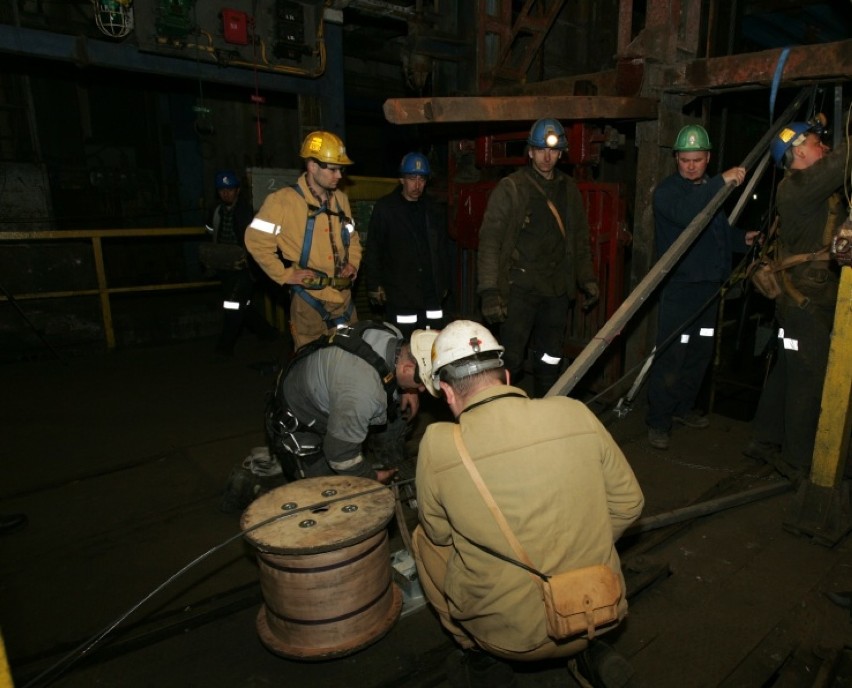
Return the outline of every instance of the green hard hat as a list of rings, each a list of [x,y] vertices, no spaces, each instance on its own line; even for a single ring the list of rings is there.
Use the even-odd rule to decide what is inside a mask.
[[[675,152],[688,151],[708,151],[712,149],[708,133],[701,125],[687,125],[681,129],[676,139],[673,149]]]

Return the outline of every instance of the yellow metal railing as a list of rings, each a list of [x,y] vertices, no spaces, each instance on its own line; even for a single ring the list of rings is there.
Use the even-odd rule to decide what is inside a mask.
[[[107,283],[102,243],[104,239],[122,239],[130,237],[199,237],[207,234],[203,227],[175,228],[104,229],[92,230],[44,231],[22,232],[0,232],[0,242],[14,241],[18,242],[50,240],[54,241],[86,239],[91,241],[98,288],[74,290],[12,294],[14,300],[23,300],[88,296],[98,296],[107,347],[111,350],[116,346],[110,298],[113,294],[193,289],[217,285],[217,281],[213,280],[171,283],[163,283],[125,287],[109,287]],[[5,295],[0,295],[0,301],[10,301]]]
[[[206,233],[204,227],[184,227],[180,228],[148,228],[18,232],[14,231],[0,231],[0,243],[13,241],[18,242],[41,241],[87,240],[91,241],[98,288],[86,289],[12,294],[10,298],[0,293],[0,302],[38,299],[98,296],[107,347],[111,351],[116,345],[110,296],[117,294],[194,289],[218,285],[218,281],[212,280],[142,285],[126,287],[110,287],[107,282],[103,251],[103,239],[173,237],[201,237]],[[351,176],[346,191],[351,201],[374,201],[388,193],[398,184],[398,180],[393,178]],[[267,294],[265,308],[267,319],[277,323],[280,329],[284,329],[286,319],[280,303],[273,303]]]

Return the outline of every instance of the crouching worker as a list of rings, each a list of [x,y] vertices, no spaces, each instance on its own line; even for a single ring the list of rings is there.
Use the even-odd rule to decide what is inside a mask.
[[[412,334],[412,348],[422,371],[430,369],[432,385],[423,380],[432,395],[441,390],[458,423],[434,423],[427,428],[419,448],[416,484],[420,524],[413,533],[414,554],[423,591],[461,650],[449,668],[461,685],[514,686],[512,667],[501,660],[524,662],[581,655],[570,664],[596,686],[626,686],[633,671],[625,659],[600,641],[587,639],[617,626],[627,613],[623,576],[614,542],[639,516],[645,500],[630,465],[608,432],[584,404],[564,396],[532,400],[520,389],[511,386],[502,358],[504,350],[484,326],[470,321],[455,321],[438,333],[421,331]],[[582,620],[579,632],[555,629],[544,595],[546,587],[539,573],[549,578],[554,602],[565,612],[557,595],[557,579],[576,574],[572,588],[592,591],[597,577],[604,580],[611,594],[607,601],[609,616]],[[428,336],[434,341],[428,348],[423,340]]]
[[[365,321],[350,327],[344,327],[299,349],[287,368],[280,373],[266,413],[266,427],[270,445],[281,463],[285,477],[290,481],[300,478],[339,474],[374,478],[386,484],[398,470],[388,466],[388,455],[397,453],[397,461],[402,459],[406,421],[415,415],[419,407],[418,393],[425,388],[418,379],[418,367],[408,344],[396,328],[379,322]],[[396,452],[385,449],[376,463],[385,464],[377,470],[364,454],[364,445],[371,431],[381,430],[374,437],[388,438],[383,444],[401,448]]]

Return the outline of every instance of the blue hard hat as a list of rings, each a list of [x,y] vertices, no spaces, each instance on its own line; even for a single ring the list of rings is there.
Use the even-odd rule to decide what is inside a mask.
[[[429,161],[424,154],[413,152],[405,155],[402,159],[399,170],[399,175],[412,175],[429,176],[431,172]]]
[[[224,189],[232,189],[240,187],[240,181],[236,173],[231,170],[226,170],[217,173],[215,179],[215,186],[217,190]]]
[[[558,120],[550,118],[544,118],[536,121],[531,128],[527,141],[528,145],[537,148],[546,148],[560,150],[564,150],[568,147],[564,129]]]
[[[806,122],[791,122],[783,128],[772,140],[770,144],[770,149],[771,155],[779,169],[784,167],[785,154],[793,146],[799,145],[804,141],[807,134],[813,131],[817,131],[817,127],[813,124]]]

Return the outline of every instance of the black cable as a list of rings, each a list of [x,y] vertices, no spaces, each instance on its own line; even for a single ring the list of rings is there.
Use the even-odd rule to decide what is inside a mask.
[[[590,399],[584,402],[588,406],[596,401],[612,389],[617,386],[634,372],[642,367],[646,361],[653,357],[657,356],[663,351],[690,325],[717,299],[725,287],[726,283],[705,302],[698,311],[685,321],[666,338],[655,351],[649,354],[632,367],[619,378]]]
[[[111,633],[139,608],[192,568],[233,542],[251,532],[276,521],[308,510],[313,511],[341,501],[349,500],[392,487],[387,485],[377,485],[379,486],[355,493],[344,495],[287,511],[264,520],[228,538],[197,557],[184,566],[97,633],[86,640],[28,682],[21,688],[32,688],[46,678],[45,686],[49,685],[62,676],[75,663],[89,654]],[[415,481],[411,479],[394,481],[393,485],[402,485]]]

